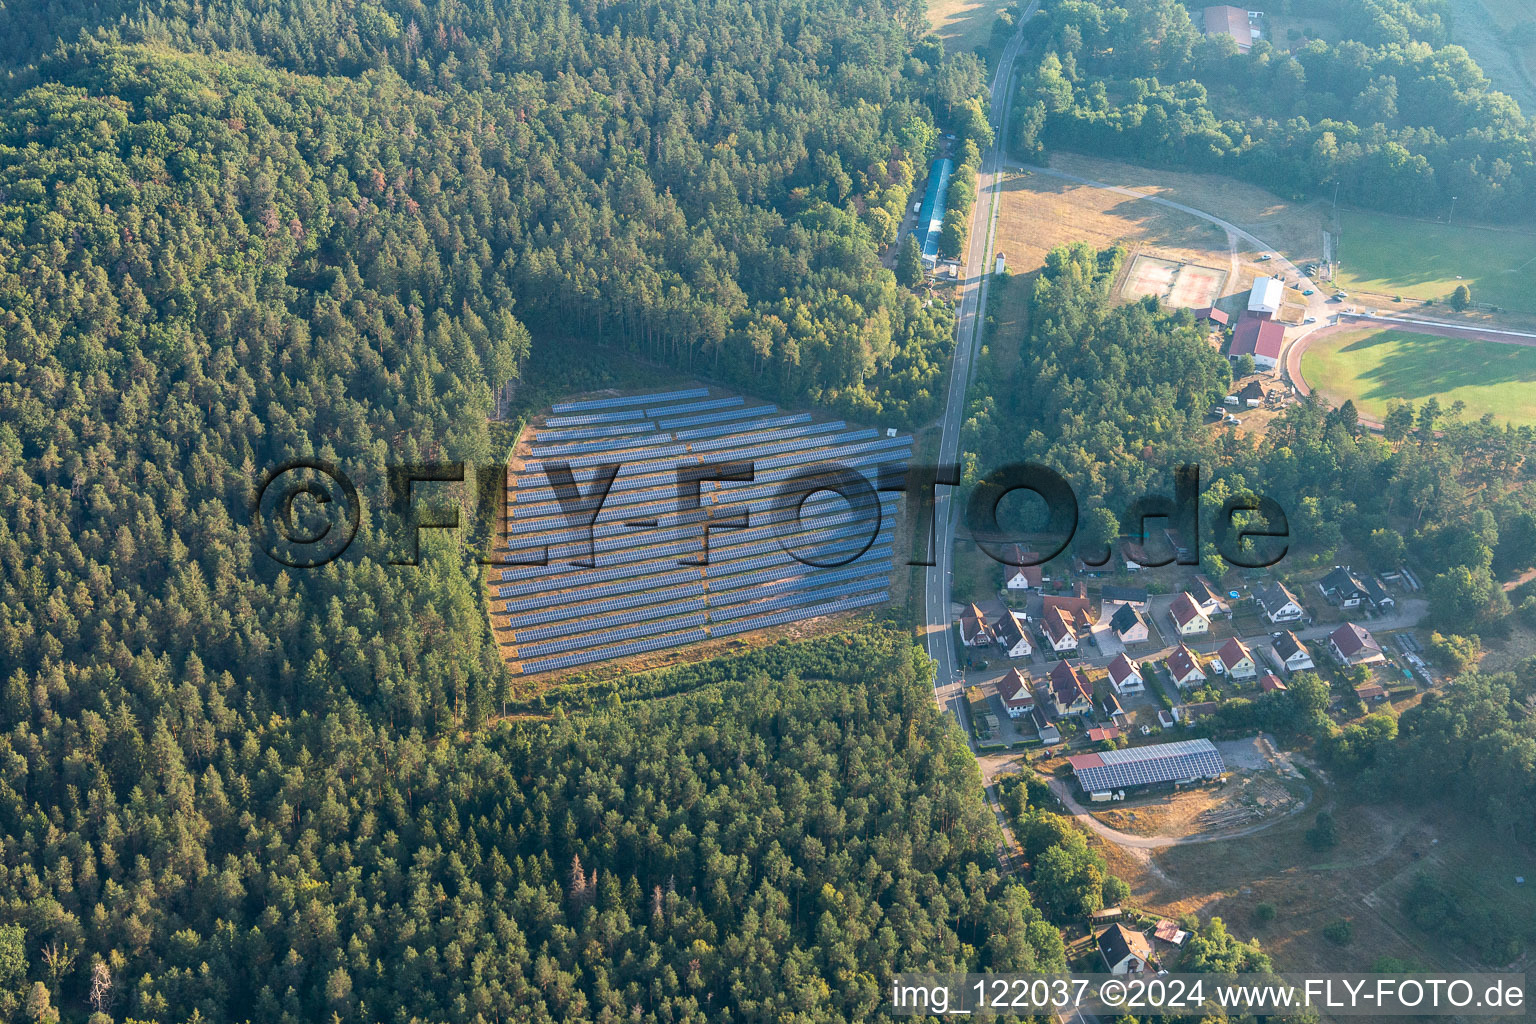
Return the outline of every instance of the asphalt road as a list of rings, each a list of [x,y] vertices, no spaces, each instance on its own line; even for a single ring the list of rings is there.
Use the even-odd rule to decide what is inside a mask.
[[[1004,164],[1005,134],[1011,97],[1012,70],[1023,45],[1023,27],[1037,10],[1039,0],[1033,0],[1020,19],[1020,27],[1003,52],[991,84],[990,101],[995,138],[993,146],[984,154],[978,180],[978,200],[972,214],[965,272],[958,314],[957,337],[941,429],[938,463],[942,465],[958,462],[959,443],[969,382],[991,275],[988,260],[997,215],[998,186]],[[954,488],[939,486],[935,498],[936,540],[935,564],[926,570],[924,602],[927,652],[936,661],[935,696],[940,707],[951,710],[969,739],[971,735],[950,631],[950,579],[953,563],[953,545],[958,517]]]

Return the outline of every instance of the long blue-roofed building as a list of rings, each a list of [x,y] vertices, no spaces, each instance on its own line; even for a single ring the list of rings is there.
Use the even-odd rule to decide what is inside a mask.
[[[922,245],[922,258],[925,265],[931,268],[937,264],[939,243],[945,212],[947,191],[954,168],[952,161],[947,158],[938,158],[931,165],[927,188],[914,230]]]

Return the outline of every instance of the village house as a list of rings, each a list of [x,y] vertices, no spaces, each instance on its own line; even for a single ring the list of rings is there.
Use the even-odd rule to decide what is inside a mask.
[[[1147,588],[1112,585],[1107,585],[1102,588],[1101,597],[1104,611],[1107,615],[1122,606],[1130,606],[1141,612],[1148,611],[1149,595]]]
[[[1318,584],[1319,589],[1330,602],[1342,608],[1356,608],[1368,600],[1369,595],[1363,583],[1349,567],[1336,566]]]
[[[983,646],[991,641],[984,614],[976,604],[972,603],[960,614],[959,625],[962,644],[969,647]]]
[[[1042,618],[1041,627],[1045,640],[1052,651],[1059,653],[1078,649],[1078,639],[1066,613],[1060,608],[1053,607],[1046,610]]]
[[[1210,620],[1200,609],[1195,600],[1187,593],[1181,592],[1174,600],[1170,608],[1170,614],[1179,635],[1184,636],[1200,635],[1208,633],[1210,629]]]
[[[1122,652],[1111,661],[1108,667],[1108,677],[1115,691],[1120,694],[1139,693],[1145,691],[1145,683],[1139,667]]]
[[[1395,600],[1381,583],[1373,576],[1368,574],[1361,578],[1361,582],[1366,591],[1367,598],[1378,611],[1386,611],[1395,607]]]
[[[1092,692],[1086,681],[1073,665],[1066,661],[1060,661],[1052,670],[1049,676],[1049,682],[1054,708],[1058,716],[1077,715],[1091,715],[1093,711]]]
[[[1043,566],[1018,564],[1023,562],[1030,561],[1037,557],[1036,553],[1021,545],[1013,545],[1010,550],[1012,564],[1004,566],[1005,589],[1022,591],[1043,589],[1043,584],[1051,579],[1043,573]]]
[[[1362,702],[1378,702],[1387,699],[1389,693],[1381,684],[1372,682],[1355,687],[1355,693]]]
[[[1275,638],[1273,645],[1274,659],[1279,667],[1291,674],[1316,668],[1309,650],[1292,631],[1284,631]]]
[[[1149,968],[1152,956],[1152,950],[1149,942],[1143,934],[1132,930],[1116,922],[1097,935],[1097,942],[1099,950],[1109,973],[1116,975],[1138,974]]]
[[[1306,613],[1298,598],[1282,583],[1276,582],[1269,584],[1261,584],[1253,588],[1254,599],[1267,619],[1273,624],[1300,621]]]
[[[1204,683],[1208,677],[1201,666],[1198,655],[1186,645],[1182,644],[1167,657],[1166,664],[1173,682],[1181,689],[1196,687]]]
[[[1195,575],[1188,592],[1202,613],[1209,619],[1231,615],[1231,605],[1204,575]]]
[[[1049,745],[1061,742],[1060,730],[1048,719],[1043,708],[1037,705],[1031,714],[1031,720],[1035,727],[1038,736],[1042,743]]]
[[[1002,677],[997,684],[997,691],[1007,713],[1012,720],[1029,716],[1035,710],[1035,700],[1028,679],[1015,667]]]
[[[1223,668],[1227,677],[1235,682],[1255,678],[1258,674],[1258,666],[1251,650],[1240,640],[1234,637],[1226,641],[1218,652],[1217,657]]]
[[[1346,665],[1366,665],[1385,662],[1385,656],[1379,644],[1369,631],[1358,625],[1346,622],[1329,636],[1329,646],[1338,661]]]
[[[1026,618],[1022,613],[1006,609],[992,630],[994,640],[1010,658],[1028,657],[1032,651]]]
[[[1132,605],[1120,605],[1110,620],[1111,628],[1121,642],[1126,644],[1147,642],[1150,635],[1150,626],[1145,616]]]

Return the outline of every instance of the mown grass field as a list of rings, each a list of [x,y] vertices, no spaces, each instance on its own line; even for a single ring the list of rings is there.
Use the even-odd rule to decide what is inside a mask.
[[[928,6],[930,28],[943,40],[947,53],[972,52],[978,47],[991,47],[992,39],[991,33],[998,13],[1011,6],[1014,0],[930,0]]]
[[[1392,329],[1375,328],[1340,333],[1314,342],[1302,356],[1302,372],[1308,384],[1335,403],[1351,398],[1362,415],[1381,421],[1393,400],[1409,400],[1418,405],[1433,395],[1445,407],[1458,400],[1465,402],[1469,420],[1491,412],[1497,419],[1520,425],[1536,425],[1536,347],[1442,337]]]
[[[1336,280],[1342,288],[1422,299],[1446,300],[1460,282],[1468,285],[1476,302],[1527,312],[1536,312],[1536,292],[1530,287],[1531,275],[1536,272],[1536,234],[1421,221],[1380,215],[1343,212],[1340,250],[1341,268]]]

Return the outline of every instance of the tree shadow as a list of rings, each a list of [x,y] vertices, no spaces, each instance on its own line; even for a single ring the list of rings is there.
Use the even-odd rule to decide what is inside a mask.
[[[1412,345],[1378,360],[1372,368],[1356,375],[1357,379],[1370,390],[1362,390],[1362,397],[1374,401],[1423,399],[1460,388],[1493,386],[1508,383],[1536,384],[1536,348],[1403,332],[1385,332],[1354,341],[1342,347],[1338,352],[1360,354],[1383,345]],[[1536,404],[1536,391],[1532,391],[1532,402]]]

